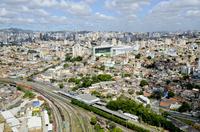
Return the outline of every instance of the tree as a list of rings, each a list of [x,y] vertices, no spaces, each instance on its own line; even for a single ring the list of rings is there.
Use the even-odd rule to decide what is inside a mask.
[[[189,79],[189,75],[183,74],[182,78],[184,79],[182,80],[185,80]]]
[[[116,128],[116,124],[114,122],[110,122],[108,125],[108,128],[111,130],[115,128]]]
[[[93,125],[95,125],[97,122],[97,118],[95,117],[91,117],[90,123]]]
[[[175,95],[173,91],[169,91],[168,94],[168,98],[174,97]]]
[[[142,87],[146,86],[147,84],[148,86],[148,82],[145,80],[141,80],[140,85]]]
[[[99,124],[95,124],[94,129],[98,132],[104,132],[104,130]]]
[[[68,82],[75,82],[76,78],[70,78],[69,77]]]
[[[154,62],[152,63],[145,66],[145,67],[149,69],[157,69],[156,63]]]
[[[151,60],[151,56],[148,56],[147,59]]]
[[[60,83],[59,86],[60,89],[64,88],[64,87],[63,83]]]
[[[83,82],[81,86],[82,87],[88,87],[92,85],[92,81],[88,79],[87,80],[83,80]]]
[[[76,61],[82,61],[83,58],[81,56],[77,56],[79,57],[76,57]]]
[[[107,93],[106,97],[108,98],[112,98],[113,96],[113,94],[111,93]]]
[[[137,91],[136,94],[139,95],[143,95],[143,91],[141,90],[142,91]]]
[[[103,71],[105,70],[105,66],[103,65],[102,65],[98,68]]]
[[[178,109],[179,112],[186,112],[190,110],[191,109],[190,105],[186,102],[183,102],[182,104]]]
[[[50,79],[51,84],[52,83],[56,82],[56,80],[54,79]]]
[[[19,86],[15,87],[18,89],[16,90],[23,91],[23,88]]]
[[[28,76],[27,81],[33,81],[33,78],[29,77]]]
[[[193,83],[187,82],[189,83],[184,84],[184,88],[185,87],[190,90],[194,88],[200,89],[200,85]]]
[[[96,57],[96,61],[98,61],[100,58],[101,57]]]
[[[96,77],[101,81],[111,81],[112,80],[112,76],[108,74],[100,74]]]
[[[35,97],[35,94],[28,90],[26,90],[24,96],[22,97],[27,98],[31,99]]]
[[[73,86],[72,91],[75,91],[79,89],[78,87],[74,87]]]
[[[134,100],[123,98],[119,97],[121,98],[116,99],[118,100],[108,102],[106,106],[109,109],[116,111],[120,110],[124,112],[130,113],[138,116],[142,121],[151,125],[156,126],[162,127],[170,131],[177,132],[181,132],[181,130],[175,126],[170,121],[166,120],[166,118],[161,115],[159,115],[154,112],[150,109],[145,107],[141,104],[136,103]]]
[[[131,95],[135,93],[135,90],[133,89],[128,89],[128,93]]]
[[[122,77],[131,77],[131,74],[127,73],[122,73]]]
[[[142,54],[138,54],[135,56],[136,59],[140,59],[141,55]]]
[[[168,85],[172,82],[170,80],[166,80],[166,84]]]
[[[65,59],[65,61],[70,61],[72,58],[73,57],[68,54],[66,54]]]
[[[80,56],[72,58],[69,60],[72,62],[78,61],[82,61],[82,57]]]
[[[147,103],[146,108],[150,109],[151,107],[149,103],[148,105]]]
[[[93,83],[97,83],[100,82],[97,76],[95,75],[93,76],[92,77]]]
[[[69,64],[66,63],[62,66],[65,68],[69,67]]]
[[[112,132],[123,132],[121,128],[117,127],[115,127],[115,128],[110,131]]]
[[[154,98],[155,99],[160,100],[162,96],[162,93],[159,91],[154,91],[150,97],[150,98]]]
[[[162,114],[162,117],[163,115],[166,119],[167,117],[167,116],[171,115],[167,112],[165,110]]]
[[[91,94],[97,97],[101,97],[101,93],[95,90],[94,92],[93,90]]]

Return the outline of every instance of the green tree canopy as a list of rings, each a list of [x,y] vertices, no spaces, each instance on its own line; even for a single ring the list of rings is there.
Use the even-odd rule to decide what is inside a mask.
[[[142,54],[138,54],[135,56],[136,59],[140,59],[141,55]]]
[[[101,97],[101,93],[95,90],[94,92],[93,90],[91,94],[97,97]]]
[[[190,111],[191,107],[190,106],[187,102],[183,102],[181,106],[182,107],[179,107],[178,111],[181,112],[185,112]]]
[[[60,83],[59,86],[60,89],[64,88],[64,84],[62,83]]]
[[[155,91],[151,94],[150,98],[153,98],[159,100],[161,99],[162,95],[161,91]]]
[[[148,86],[148,82],[145,80],[141,80],[140,85],[142,87],[146,86],[147,84]]]
[[[122,110],[124,112],[130,113],[139,116],[142,120],[142,121],[151,125],[162,127],[170,131],[176,132],[180,132],[181,130],[173,125],[172,122],[171,122],[167,120],[161,115],[159,115],[154,112],[149,108],[144,107],[142,104],[139,104],[137,103],[133,100],[125,98],[119,97],[116,101],[112,101],[108,102],[106,107],[112,110],[119,111],[117,110]]]
[[[175,96],[174,92],[170,90],[168,93],[168,98],[174,97]]]
[[[97,118],[95,117],[91,117],[90,123],[93,125],[95,125],[97,122]]]
[[[66,63],[62,66],[65,68],[69,67],[69,64]]]

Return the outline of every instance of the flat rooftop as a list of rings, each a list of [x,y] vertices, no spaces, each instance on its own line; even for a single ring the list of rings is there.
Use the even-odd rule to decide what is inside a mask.
[[[97,48],[112,48],[114,46],[110,45],[101,45],[100,46],[96,46],[92,47],[96,49]]]
[[[76,97],[89,101],[98,99],[98,98],[89,94],[83,94],[76,96]]]
[[[29,130],[31,128],[41,128],[42,126],[42,124],[41,117],[38,117],[34,116],[28,119],[28,126]]]

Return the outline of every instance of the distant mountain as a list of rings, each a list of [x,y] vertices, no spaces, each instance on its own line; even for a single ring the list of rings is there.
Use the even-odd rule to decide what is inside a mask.
[[[54,31],[36,31],[24,29],[16,28],[8,28],[6,29],[0,29],[1,33],[2,31],[5,32],[20,33],[31,33],[35,32],[50,33],[77,33],[82,34],[92,32],[90,31],[70,31],[66,30]]]
[[[30,30],[26,30],[17,28],[10,28],[6,29],[0,29],[0,31],[6,32],[19,33],[30,33],[34,32]]]

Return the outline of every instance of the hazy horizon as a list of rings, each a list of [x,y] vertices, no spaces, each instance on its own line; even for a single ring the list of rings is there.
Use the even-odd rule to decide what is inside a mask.
[[[135,33],[145,33],[150,32],[148,33],[155,32],[171,32],[173,33],[178,32],[182,32],[195,31],[200,32],[200,30],[189,30],[191,29],[187,30],[181,30],[167,31],[162,30],[164,31],[159,30],[161,31],[110,31],[112,30],[108,31],[98,31],[84,30],[69,30],[65,29],[61,30],[42,30],[30,29],[26,28],[14,27],[8,27],[6,28],[0,28],[0,30],[4,30],[15,29],[27,31],[40,32],[60,32],[64,31],[69,32],[85,32],[83,31],[88,32],[128,32],[132,33],[130,32]]]

